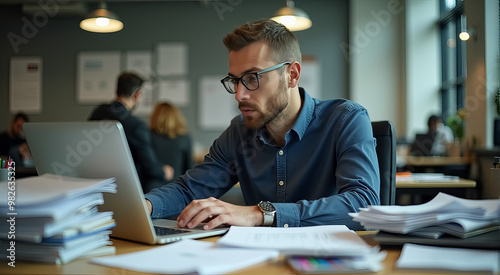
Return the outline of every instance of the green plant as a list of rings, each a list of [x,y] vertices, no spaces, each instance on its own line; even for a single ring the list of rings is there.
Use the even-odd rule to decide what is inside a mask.
[[[449,117],[448,118],[446,122],[447,126],[449,126],[452,130],[455,138],[459,140],[460,141],[462,141],[464,134],[465,122],[465,118],[467,114],[465,110],[464,109],[460,109],[453,115]]]

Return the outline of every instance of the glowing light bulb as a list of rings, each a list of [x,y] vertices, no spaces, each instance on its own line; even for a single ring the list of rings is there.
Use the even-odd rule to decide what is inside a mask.
[[[293,25],[296,21],[296,17],[294,16],[282,16],[280,19],[280,23],[281,23],[286,26],[288,26]]]
[[[103,27],[107,26],[109,23],[109,19],[104,17],[98,17],[96,20],[96,25]]]
[[[467,32],[462,32],[459,34],[459,38],[463,41],[467,41],[470,38],[470,34]]]

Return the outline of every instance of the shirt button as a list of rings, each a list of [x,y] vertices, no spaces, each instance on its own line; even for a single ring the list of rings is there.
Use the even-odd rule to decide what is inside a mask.
[[[282,186],[284,185],[284,182],[283,181],[279,181],[279,185]]]
[[[283,224],[285,225],[282,227],[287,228],[290,226],[288,224]]]
[[[279,155],[283,155],[284,151],[283,153],[283,150],[279,150]]]

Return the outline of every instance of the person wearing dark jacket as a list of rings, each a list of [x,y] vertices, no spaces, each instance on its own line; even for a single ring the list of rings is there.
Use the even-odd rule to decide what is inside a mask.
[[[142,94],[142,87],[144,80],[135,74],[125,72],[120,75],[118,79],[116,93],[116,98],[111,104],[102,104],[95,109],[90,116],[88,120],[114,120],[118,121],[122,124],[138,174],[140,180],[145,193],[154,188],[161,186],[173,178],[174,171],[171,166],[160,164],[152,148],[150,132],[145,122],[138,118],[132,115],[131,111],[134,109]]]

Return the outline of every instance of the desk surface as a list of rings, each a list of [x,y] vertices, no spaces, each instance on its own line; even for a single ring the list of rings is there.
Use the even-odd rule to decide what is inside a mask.
[[[468,157],[437,157],[429,156],[431,157],[423,156],[403,156],[402,159],[406,165],[413,166],[436,166],[459,165],[466,165],[471,163],[471,159]]]
[[[460,178],[459,181],[454,182],[446,181],[441,182],[439,181],[433,182],[423,181],[398,181],[396,177],[396,188],[472,188],[476,187],[476,181],[467,179],[464,179]]]
[[[101,266],[88,263],[86,259],[81,258],[64,265],[52,265],[20,261],[16,262],[16,268],[7,267],[7,261],[0,261],[0,274],[106,274],[135,275],[144,274],[144,273]],[[239,270],[231,274],[289,274],[297,274],[294,270],[287,265],[282,257],[262,263],[245,269]],[[440,275],[453,274],[465,274],[462,272],[445,272],[441,271],[431,272],[400,270],[396,268],[395,264],[400,255],[400,249],[396,248],[384,249],[389,253],[384,261],[384,269],[380,272],[368,274],[386,275],[387,274],[395,275],[412,274]],[[117,250],[117,254],[121,254],[139,251],[156,247],[117,239],[113,239],[113,243]],[[376,245],[372,238],[375,232],[358,232],[369,244]],[[206,241],[215,242],[220,237],[209,237],[201,240]]]

